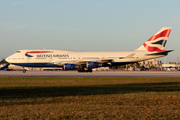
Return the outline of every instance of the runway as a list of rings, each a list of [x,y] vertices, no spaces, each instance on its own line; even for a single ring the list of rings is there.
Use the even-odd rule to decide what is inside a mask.
[[[22,71],[0,71],[0,77],[149,77],[166,78],[180,78],[180,71],[97,71],[90,73],[79,73],[76,71],[27,71],[26,73],[22,73]]]

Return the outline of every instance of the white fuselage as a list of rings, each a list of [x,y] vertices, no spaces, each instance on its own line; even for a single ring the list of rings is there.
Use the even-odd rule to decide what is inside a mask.
[[[25,67],[59,67],[66,63],[74,64],[79,65],[84,63],[85,65],[85,62],[90,61],[102,63],[106,63],[110,62],[112,66],[113,65],[119,65],[141,61],[154,58],[166,56],[164,55],[155,55],[147,56],[148,52],[146,51],[141,51],[137,50],[131,51],[92,51],[94,52],[86,51],[85,52],[77,51],[59,50],[53,49],[26,49],[24,50],[20,50],[15,53],[7,58],[6,61],[12,64],[13,64]],[[43,53],[40,52],[42,51],[47,51]]]

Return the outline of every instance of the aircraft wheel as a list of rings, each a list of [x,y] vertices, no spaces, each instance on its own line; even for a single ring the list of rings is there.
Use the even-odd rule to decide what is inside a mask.
[[[85,72],[85,70],[83,69],[79,69],[78,72]]]
[[[23,73],[26,73],[26,70],[22,70]]]
[[[85,70],[85,72],[92,72],[92,69],[87,69],[89,70]]]

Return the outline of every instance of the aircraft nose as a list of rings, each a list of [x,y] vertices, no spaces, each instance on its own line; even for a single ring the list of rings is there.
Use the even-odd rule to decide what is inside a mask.
[[[9,63],[10,62],[10,58],[8,56],[5,60]]]

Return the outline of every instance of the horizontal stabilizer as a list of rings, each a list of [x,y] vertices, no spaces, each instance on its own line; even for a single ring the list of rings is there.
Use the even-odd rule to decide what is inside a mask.
[[[165,50],[167,51],[158,52],[154,53],[146,54],[147,56],[154,55],[166,55],[170,52],[175,51],[173,50]]]
[[[125,57],[121,57],[118,59],[128,59],[126,58],[130,59],[128,58],[134,58],[133,55],[134,57],[135,53],[131,53],[133,54],[128,55]]]
[[[136,54],[134,53],[131,54],[125,57],[126,58],[131,58]]]

